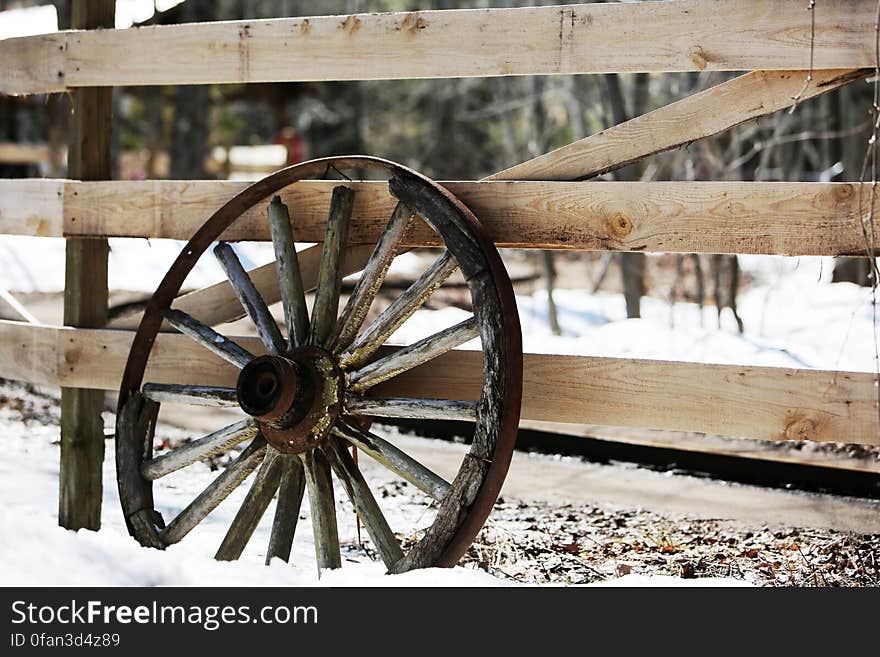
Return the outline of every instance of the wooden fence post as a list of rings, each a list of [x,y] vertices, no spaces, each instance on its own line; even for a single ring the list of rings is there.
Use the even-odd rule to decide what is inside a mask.
[[[104,452],[104,424],[101,416],[104,403],[104,392],[99,390],[61,388],[61,449],[59,503],[59,525],[69,529],[99,529],[101,521],[102,471]],[[111,178],[112,87],[76,88],[72,93],[68,164],[68,178],[82,180],[105,180]],[[107,281],[108,245],[107,239],[73,238],[67,240],[64,303],[64,325],[88,328],[102,327],[107,321],[108,285]],[[72,4],[71,27],[77,29],[114,28],[115,0],[79,0]]]

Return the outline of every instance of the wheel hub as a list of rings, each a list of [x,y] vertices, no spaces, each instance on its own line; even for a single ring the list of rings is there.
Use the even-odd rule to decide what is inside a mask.
[[[241,370],[236,387],[238,402],[243,411],[256,419],[267,442],[279,451],[293,454],[305,452],[315,447],[329,432],[340,412],[344,390],[344,377],[330,353],[320,348],[310,346],[297,348],[282,355],[266,355],[255,358]]]

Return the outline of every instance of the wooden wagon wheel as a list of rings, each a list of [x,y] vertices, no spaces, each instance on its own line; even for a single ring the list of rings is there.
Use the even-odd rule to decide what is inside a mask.
[[[284,169],[246,188],[213,215],[183,249],[148,304],[130,350],[120,390],[117,419],[117,476],[121,502],[129,531],[141,544],[161,549],[182,539],[254,471],[253,482],[216,555],[217,559],[238,559],[274,497],[278,496],[267,556],[288,560],[304,491],[308,487],[316,556],[319,569],[341,566],[331,471],[340,481],[382,560],[392,573],[428,566],[452,566],[460,559],[483,525],[499,493],[510,463],[519,419],[522,369],[521,335],[512,287],[497,251],[469,210],[447,191],[420,174],[382,159],[357,156],[316,160]],[[243,213],[296,181],[347,171],[369,171],[384,176],[397,204],[342,313],[337,316],[342,274],[341,258],[355,193],[343,183],[333,190],[312,312],[308,311],[287,207],[276,196],[268,206],[287,335],[282,333],[232,248],[222,241],[213,250],[268,353],[259,357],[173,306],[182,283],[204,251]],[[378,398],[369,396],[371,387],[430,360],[479,335],[484,349],[480,400]],[[454,480],[449,483],[369,428],[371,417],[474,419],[476,432]],[[164,321],[239,368],[236,388],[144,382],[144,376],[154,341]],[[434,521],[405,553],[347,448],[354,446],[429,496],[436,511]],[[426,271],[367,327],[362,326],[406,229],[416,216],[425,220],[442,239],[446,249]],[[379,351],[380,347],[457,268],[467,281],[475,314],[465,321],[401,349]],[[207,405],[238,405],[248,415],[244,420],[154,456],[152,443],[159,407],[162,401]],[[217,477],[166,525],[154,506],[152,481],[240,445],[245,445]]]

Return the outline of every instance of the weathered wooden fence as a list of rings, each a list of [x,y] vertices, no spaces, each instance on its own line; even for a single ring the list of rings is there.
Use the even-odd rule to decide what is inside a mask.
[[[482,180],[445,183],[474,210],[498,245],[522,248],[803,255],[865,255],[865,242],[855,183],[664,182],[628,183],[582,181],[648,156],[719,132],[868,76],[875,69],[874,1],[825,0],[813,26],[804,0],[671,0],[664,2],[589,4],[538,8],[436,11],[77,31],[0,41],[0,92],[13,94],[73,91],[75,107],[99,106],[111,86],[628,72],[751,71],[729,81]],[[876,382],[873,374],[611,358],[528,354],[524,362],[523,419],[688,431],[773,440],[809,440],[880,444]],[[76,310],[106,303],[105,239],[110,236],[188,239],[206,218],[244,185],[225,181],[100,181],[108,175],[93,172],[76,180],[0,180],[0,233],[68,238],[66,328],[0,321],[0,376],[74,389],[113,390],[119,383],[135,324],[123,321],[108,326]],[[149,380],[157,382],[232,384],[234,368],[179,334],[166,333],[155,343]],[[455,351],[382,385],[382,394],[460,398],[479,380],[480,353]],[[384,185],[363,181],[358,187],[346,263],[347,274],[362,268],[393,206]],[[299,208],[294,220],[298,240],[321,241],[331,183],[300,183],[285,193]],[[241,307],[227,282],[180,297],[175,305],[212,326],[241,315]],[[262,208],[237,222],[224,237],[229,240],[270,240]],[[267,303],[280,300],[273,263],[251,273]],[[321,245],[300,255],[305,284],[313,286]],[[109,119],[81,123],[89,138],[101,142],[109,133]],[[67,425],[88,427],[82,400],[65,411]],[[416,229],[403,241],[410,246],[434,245],[433,233]],[[72,163],[100,165],[102,153],[83,154],[71,143]],[[105,16],[87,13],[77,24],[93,28],[108,24]],[[63,461],[62,474],[76,489],[72,462]],[[243,345],[259,354],[259,340],[241,337]],[[94,458],[75,467],[101,470]],[[108,2],[88,0],[89,12]]]

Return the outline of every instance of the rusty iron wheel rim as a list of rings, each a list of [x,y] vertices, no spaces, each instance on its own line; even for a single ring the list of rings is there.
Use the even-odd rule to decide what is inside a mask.
[[[497,250],[469,209],[443,187],[420,174],[390,161],[367,156],[346,156],[319,159],[286,168],[248,186],[212,215],[185,245],[147,305],[131,346],[120,386],[117,411],[117,436],[127,435],[120,431],[121,420],[126,414],[126,406],[135,396],[139,397],[151,351],[164,319],[186,277],[209,246],[247,210],[286,187],[299,181],[319,177],[331,167],[339,171],[360,169],[384,171],[389,177],[412,181],[420,191],[417,197],[405,199],[435,230],[448,246],[451,234],[464,235],[471,249],[479,253],[480,262],[469,271],[461,270],[470,285],[472,298],[487,294],[502,312],[492,317],[481,317],[474,303],[484,350],[483,390],[476,417],[474,444],[480,441],[488,450],[487,467],[475,492],[467,492],[468,484],[459,475],[452,483],[452,492],[441,502],[438,517],[426,533],[391,570],[397,572],[425,566],[453,566],[459,561],[483,526],[500,493],[514,449],[519,420],[522,386],[522,358],[521,333],[512,286]],[[117,439],[117,471],[123,510],[130,533],[143,544],[162,548],[155,540],[155,531],[163,525],[152,505],[152,487],[150,481],[133,482],[133,458],[141,451],[135,440]],[[472,500],[462,518],[443,517],[444,508],[452,497],[466,495]],[[485,351],[487,343],[496,346],[494,360],[502,363],[501,374],[490,373]],[[490,376],[500,402],[487,403],[486,378]],[[444,525],[433,534],[442,537],[442,546],[428,539],[437,525]],[[358,421],[369,426],[369,416],[356,416]],[[145,527],[140,518],[156,518]],[[431,214],[435,211],[443,215],[442,221]]]

